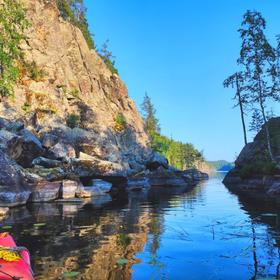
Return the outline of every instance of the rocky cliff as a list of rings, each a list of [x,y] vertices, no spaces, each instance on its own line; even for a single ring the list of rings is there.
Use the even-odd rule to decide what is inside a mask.
[[[271,162],[267,149],[265,130],[264,126],[258,134],[257,134],[252,143],[248,143],[242,150],[235,163],[235,168],[225,177],[224,182],[232,191],[252,196],[260,196],[265,198],[269,197],[280,201],[280,117],[276,118],[272,118],[268,123],[271,141],[272,150],[274,158],[274,162]]]
[[[127,88],[118,75],[111,72],[95,50],[89,49],[87,43],[79,29],[61,17],[55,0],[22,0],[29,20],[31,24],[20,47],[23,53],[23,61],[18,61],[20,75],[14,90],[14,96],[1,100],[0,105],[0,205],[14,206],[31,202],[51,201],[60,198],[71,198],[89,196],[99,193],[110,191],[110,183],[100,182],[85,189],[81,182],[102,178],[112,183],[117,182],[124,186],[129,178],[128,187],[134,190],[152,185],[184,185],[193,186],[197,180],[207,178],[206,174],[192,170],[186,173],[181,173],[169,167],[168,162],[164,157],[153,152],[150,148],[149,138],[144,129],[144,124],[133,101],[129,98]]]
[[[117,169],[124,171],[142,167],[150,152],[148,145],[149,139],[144,130],[143,123],[134,103],[128,96],[127,88],[117,75],[111,73],[95,51],[89,49],[85,40],[80,30],[61,18],[54,0],[23,0],[31,26],[27,32],[27,38],[21,47],[24,52],[25,60],[34,68],[44,74],[39,77],[32,77],[23,69],[20,80],[15,90],[15,97],[1,104],[0,114],[4,117],[11,119],[20,119],[32,133],[41,139],[47,134],[54,134],[58,136],[61,144],[70,144],[75,150],[70,157],[76,157],[82,152],[98,159],[113,162]],[[125,119],[125,127],[118,128],[117,118],[121,114]],[[77,128],[72,129],[67,126],[67,120],[72,117]]]

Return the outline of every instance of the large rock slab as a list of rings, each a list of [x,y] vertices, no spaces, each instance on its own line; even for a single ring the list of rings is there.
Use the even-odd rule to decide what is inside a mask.
[[[36,166],[41,166],[45,168],[53,168],[58,167],[62,165],[62,162],[57,160],[54,160],[43,157],[40,157],[36,158],[32,161],[32,165],[34,166],[38,165]]]
[[[73,146],[69,144],[61,143],[57,143],[48,150],[47,157],[51,159],[58,160],[62,160],[68,158],[75,158],[76,156],[76,152]]]
[[[80,152],[79,157],[78,159],[74,159],[72,162],[73,167],[75,170],[76,174],[78,174],[82,177],[88,177],[100,175],[103,176],[125,176],[126,172],[121,164],[103,160],[101,160],[95,157],[88,155],[84,153]]]
[[[168,161],[165,157],[158,153],[153,153],[152,157],[148,160],[146,164],[146,168],[152,171],[158,169],[160,167],[164,167],[162,168],[168,169],[169,166]]]
[[[28,190],[18,191],[12,191],[7,187],[5,188],[1,188],[0,193],[0,206],[3,207],[13,207],[23,205],[25,205],[29,199],[31,193],[32,192]]]
[[[74,198],[76,197],[76,193],[80,190],[80,186],[79,182],[71,180],[63,180],[62,183],[61,194],[61,198],[66,199]]]
[[[153,187],[154,186],[168,186],[172,187],[177,186],[188,186],[190,185],[188,181],[184,179],[181,175],[181,173],[178,174],[171,170],[168,170],[162,167],[159,167],[156,171],[150,172],[150,174],[148,176],[149,180],[149,184]]]
[[[20,131],[19,135],[11,139],[8,143],[8,149],[10,157],[14,160],[19,164],[25,168],[31,167],[32,165],[32,161],[37,157],[42,155],[44,151],[40,141],[39,140],[35,135],[28,130],[24,129]]]
[[[30,197],[30,202],[46,202],[53,201],[59,198],[60,190],[61,186],[61,182],[53,182],[43,181],[39,181],[34,188]]]

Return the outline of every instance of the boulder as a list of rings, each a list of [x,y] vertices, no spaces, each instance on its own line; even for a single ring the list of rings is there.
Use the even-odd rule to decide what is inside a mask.
[[[149,183],[152,186],[168,186],[173,187],[190,186],[189,182],[182,177],[181,173],[177,173],[173,171],[166,169],[163,167],[159,167],[158,169],[152,172],[148,175]]]
[[[8,143],[8,152],[11,158],[15,160],[18,163],[25,168],[31,167],[32,165],[32,161],[37,157],[42,155],[43,153],[43,148],[39,140],[36,136],[26,129],[24,129],[20,131],[19,136],[17,136],[11,139]]]
[[[26,185],[26,182],[25,175],[22,168],[13,161],[5,154],[3,150],[0,149],[0,186],[10,186],[8,188],[9,190],[18,191],[23,190]],[[1,187],[0,187],[0,192],[1,190],[2,192]]]
[[[9,131],[10,132],[15,133],[23,129],[24,129],[24,124],[22,122],[18,121],[12,121],[4,118],[0,118],[0,129],[4,129]]]
[[[16,137],[17,135],[5,129],[0,129],[0,148],[4,150],[8,149],[7,148],[7,145],[9,141]]]
[[[125,176],[126,174],[122,165],[113,162],[102,160],[84,153],[80,152],[79,158],[77,159],[72,160],[72,164],[74,169],[75,169],[76,174],[79,174],[81,178],[82,177],[89,177],[98,175],[107,176]]]
[[[35,165],[33,168],[26,169],[29,173],[34,174],[46,180],[47,181],[59,181],[65,179],[65,178],[68,174],[64,169],[59,167],[51,168],[47,168],[40,166]]]
[[[46,133],[46,135],[45,133],[41,139],[42,145],[42,146],[46,148],[50,148],[54,146],[58,143],[58,137],[55,135],[50,133]]]
[[[53,168],[61,166],[62,162],[60,161],[50,159],[42,157],[37,157],[39,158],[35,158],[32,162],[32,165],[35,166],[35,165],[44,167],[45,168]]]
[[[8,186],[5,188],[1,188],[0,193],[0,206],[3,207],[13,207],[23,205],[25,205],[30,197],[31,191],[27,190],[17,191],[10,191]]]
[[[68,158],[74,158],[76,157],[76,153],[74,147],[69,144],[61,143],[57,143],[48,150],[47,157],[51,159],[58,160],[62,160]]]
[[[185,178],[189,178],[194,181],[196,182],[198,181],[207,180],[209,179],[209,175],[206,173],[200,171],[194,168],[190,169],[189,169],[182,172],[182,176]]]
[[[61,198],[66,199],[75,198],[76,196],[76,194],[79,190],[79,182],[71,180],[64,180],[62,181],[61,194]]]
[[[33,190],[30,196],[30,202],[46,202],[53,201],[59,198],[60,189],[61,187],[61,183],[60,181],[56,182],[50,182],[42,180],[42,181],[37,182],[37,184],[35,185]]]
[[[150,171],[156,170],[160,167],[162,167],[166,169],[168,169],[169,166],[168,161],[165,157],[158,153],[154,153],[151,158],[147,161],[146,166],[147,169],[152,170]]]

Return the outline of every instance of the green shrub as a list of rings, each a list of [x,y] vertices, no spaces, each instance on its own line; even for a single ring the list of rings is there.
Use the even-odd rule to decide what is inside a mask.
[[[79,126],[80,122],[80,116],[75,114],[71,114],[67,117],[66,122],[67,126],[71,128],[74,128]]]
[[[74,89],[70,91],[69,94],[76,98],[79,98],[80,94],[79,90],[78,89]]]
[[[255,175],[274,175],[277,171],[277,165],[275,162],[267,161],[259,161],[254,163],[245,165],[240,169],[238,171],[239,176],[244,179],[249,178]]]
[[[100,56],[108,68],[111,72],[113,74],[117,74],[118,76],[118,71],[115,66],[115,57],[111,51],[109,51],[108,46],[109,40],[107,40],[102,46],[100,50],[98,50],[98,52],[99,56]]]
[[[27,72],[27,75],[32,79],[36,81],[40,81],[45,78],[48,74],[45,70],[39,68],[36,63],[37,62],[34,61],[30,62],[24,62],[24,66]]]
[[[22,108],[22,110],[26,112],[27,111],[30,109],[30,104],[26,102],[25,102],[21,108]]]
[[[58,9],[59,9],[60,13],[63,18],[79,28],[83,34],[89,48],[91,49],[95,49],[94,40],[93,42],[92,36],[88,28],[88,23],[86,18],[85,15],[86,10],[84,6],[83,1],[79,0],[80,1],[71,1],[72,5],[68,4],[71,2],[68,0],[56,0]]]
[[[124,130],[125,130],[127,124],[124,116],[122,116],[124,115],[120,113],[116,116],[115,121],[115,130],[120,132]]]
[[[111,72],[113,74],[117,74],[118,76],[118,71],[115,66],[115,61],[111,61],[108,57],[100,55],[100,56],[108,68]]]

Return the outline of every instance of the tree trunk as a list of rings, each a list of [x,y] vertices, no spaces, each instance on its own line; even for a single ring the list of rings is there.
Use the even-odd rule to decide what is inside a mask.
[[[272,151],[270,138],[269,127],[268,127],[266,115],[264,105],[264,101],[262,85],[260,76],[258,76],[259,92],[258,91],[259,98],[259,102],[261,109],[263,119],[264,123],[266,137],[267,145],[268,150],[271,161],[274,161],[273,153]]]
[[[241,95],[239,83],[237,74],[236,77],[236,85],[237,93],[239,101],[240,111],[242,123],[244,139],[245,144],[246,146],[248,142],[247,141],[246,127],[245,123],[244,112],[242,100]]]
[[[260,104],[263,118],[264,122],[265,131],[267,144],[269,155],[271,160],[274,161],[274,159],[271,145],[269,129],[266,116],[263,103],[262,98],[260,100]]]

